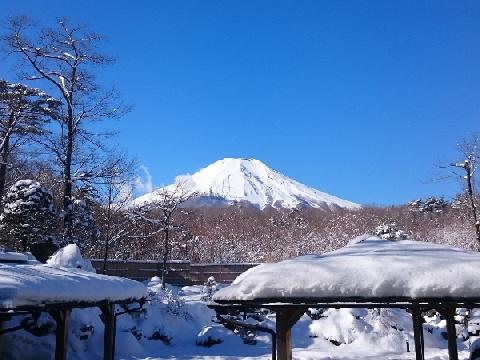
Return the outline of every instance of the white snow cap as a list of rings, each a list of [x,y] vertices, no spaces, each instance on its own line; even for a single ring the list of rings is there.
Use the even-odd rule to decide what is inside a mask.
[[[250,300],[270,298],[279,300],[291,298],[386,297],[430,298],[445,297],[480,297],[480,278],[477,273],[480,266],[480,253],[426,242],[405,240],[395,241],[383,240],[377,237],[357,238],[345,248],[320,255],[309,255],[277,263],[263,264],[249,270],[242,274],[229,286],[218,291],[213,297],[213,301],[223,301]]]
[[[253,159],[231,158],[226,158],[215,162],[188,177],[188,181],[182,181],[191,193],[195,192],[201,197],[222,199],[227,202],[246,201],[262,209],[268,206],[279,208],[311,207],[328,209],[341,208],[359,208],[359,205],[339,198],[306,186],[270,168],[261,161]],[[156,191],[135,199],[137,204],[147,203],[156,200]],[[173,188],[170,184],[166,189]],[[185,176],[178,178],[185,180]]]

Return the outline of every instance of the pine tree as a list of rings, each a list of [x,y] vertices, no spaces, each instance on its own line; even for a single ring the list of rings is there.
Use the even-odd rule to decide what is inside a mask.
[[[420,199],[409,202],[409,209],[412,211],[427,213],[434,214],[432,213],[437,213],[437,214],[441,213],[449,206],[449,202],[445,201],[443,197],[437,198],[432,196],[424,200]]]
[[[32,180],[20,180],[10,187],[4,198],[4,208],[3,213],[0,217],[0,229],[15,239],[21,242],[21,247],[23,251],[29,250],[32,245],[53,242],[52,234],[54,233],[55,223],[55,213],[53,205],[53,198],[51,192],[42,186],[39,182]]]
[[[30,143],[33,138],[37,140],[46,133],[45,128],[47,124],[53,117],[58,116],[59,102],[41,90],[36,88],[32,88],[22,84],[12,84],[0,78],[0,156],[1,160],[0,165],[0,199],[3,197],[5,188],[7,173],[10,167],[12,153],[20,146]]]
[[[407,238],[407,234],[403,231],[398,229],[396,224],[394,223],[387,223],[389,224],[384,224],[377,226],[374,232],[376,236],[380,237],[381,239],[388,240],[402,240]]]

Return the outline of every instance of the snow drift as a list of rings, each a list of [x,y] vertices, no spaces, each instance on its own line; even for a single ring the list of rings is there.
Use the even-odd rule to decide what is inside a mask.
[[[91,272],[96,272],[89,260],[82,258],[79,247],[75,244],[70,244],[62,248],[61,248],[47,260],[47,264],[52,266],[61,267],[67,267],[80,269]]]

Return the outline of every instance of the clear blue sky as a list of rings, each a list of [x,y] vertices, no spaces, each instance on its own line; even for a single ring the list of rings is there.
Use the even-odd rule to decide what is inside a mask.
[[[118,58],[116,65],[102,73],[101,78],[107,84],[115,84],[135,109],[116,125],[122,132],[117,142],[150,170],[155,185],[167,184],[178,174],[192,172],[222,157],[250,157],[259,159],[292,178],[319,189],[359,203],[393,204],[432,194],[450,196],[460,187],[455,181],[427,182],[439,172],[434,164],[455,159],[455,144],[461,139],[478,131],[480,115],[480,1],[207,1],[93,1],[1,0],[0,15],[27,14],[47,23],[64,14],[75,21],[87,23],[110,38],[105,50]],[[4,67],[0,75],[12,75]]]

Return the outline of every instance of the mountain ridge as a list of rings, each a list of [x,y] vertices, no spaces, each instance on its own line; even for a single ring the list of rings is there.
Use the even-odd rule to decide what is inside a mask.
[[[227,205],[232,203],[243,202],[251,204],[261,209],[268,207],[281,208],[298,208],[307,207],[334,210],[340,208],[354,209],[361,206],[357,204],[337,197],[307,186],[269,167],[259,160],[248,158],[224,158],[211,164],[191,175],[186,175],[179,177],[187,192],[196,193],[200,196],[194,201],[196,206],[202,206],[202,198],[204,203]],[[166,189],[172,189],[175,183],[139,197],[134,202],[139,203],[147,203],[155,200],[155,195]]]

